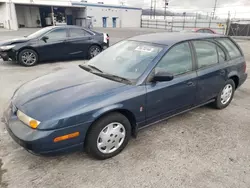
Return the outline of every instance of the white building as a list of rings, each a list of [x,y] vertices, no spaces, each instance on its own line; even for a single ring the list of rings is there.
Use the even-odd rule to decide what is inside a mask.
[[[76,2],[68,0],[0,0],[0,26],[9,29],[16,30],[21,27],[26,27],[30,28],[35,27],[44,27],[50,25],[57,25],[61,24],[76,25],[87,27],[90,25],[94,27],[141,27],[141,19],[142,9],[133,7],[113,5],[102,4],[98,3]]]

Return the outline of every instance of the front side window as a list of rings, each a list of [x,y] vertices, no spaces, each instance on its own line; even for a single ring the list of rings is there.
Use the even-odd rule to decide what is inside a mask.
[[[48,36],[48,41],[61,40],[66,38],[67,36],[67,34],[66,29],[62,28],[58,28],[60,29],[56,29],[46,34],[47,38]]]
[[[238,48],[230,39],[226,38],[220,38],[215,40],[217,40],[217,41],[225,47],[229,54],[232,59],[236,58],[241,56],[241,53]]]
[[[210,66],[218,63],[217,47],[214,43],[207,41],[193,41],[193,43],[196,53],[198,64],[198,68],[202,68]]]
[[[160,72],[166,72],[171,73],[174,75],[178,75],[186,73],[190,71],[192,71],[192,57],[188,41],[184,43],[178,44],[169,50],[166,54],[160,61],[158,64],[155,69],[155,73]]]
[[[152,44],[144,42],[134,41],[122,41],[110,47],[89,61],[87,65],[96,67],[104,73],[115,75],[121,77],[128,79],[135,80],[139,78],[144,72],[148,66],[152,61],[160,52],[164,48],[161,46]]]

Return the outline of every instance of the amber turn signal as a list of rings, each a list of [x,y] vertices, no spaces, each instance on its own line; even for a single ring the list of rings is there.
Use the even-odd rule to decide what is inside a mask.
[[[78,132],[74,132],[76,133],[73,133],[65,135],[58,137],[57,136],[54,140],[54,142],[57,142],[70,139],[73,138],[78,137],[80,133]]]
[[[29,126],[34,129],[36,129],[38,127],[39,123],[35,120],[30,120],[29,122]]]

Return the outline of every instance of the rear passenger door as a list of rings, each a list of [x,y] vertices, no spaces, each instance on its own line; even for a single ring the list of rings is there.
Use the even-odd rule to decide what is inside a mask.
[[[69,50],[69,55],[73,57],[82,57],[86,56],[89,48],[92,43],[92,35],[83,29],[81,28],[70,28],[69,31],[69,37],[68,44],[70,51]]]
[[[225,66],[223,66],[223,63],[226,59],[226,54],[214,41],[210,40],[198,40],[192,42],[196,58],[197,74],[198,79],[197,80],[198,84],[197,89],[197,96],[196,101],[197,105],[203,103],[204,103],[216,97],[223,86],[224,85],[227,78]]]

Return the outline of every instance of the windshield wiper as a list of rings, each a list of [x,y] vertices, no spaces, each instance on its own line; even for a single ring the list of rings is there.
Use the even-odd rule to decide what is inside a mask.
[[[103,73],[103,71],[96,67],[92,65],[87,65],[87,66],[92,68],[93,69],[98,71],[99,72]]]
[[[92,73],[92,70],[95,70],[101,73],[103,73],[103,71],[102,71],[98,68],[92,65],[79,65],[79,67],[87,71],[91,71]]]
[[[132,84],[132,81],[126,78],[111,74],[105,73],[100,73],[99,75],[103,76],[104,77],[116,80],[122,82],[126,82],[130,84]]]

